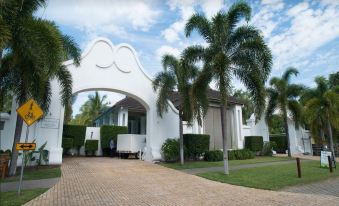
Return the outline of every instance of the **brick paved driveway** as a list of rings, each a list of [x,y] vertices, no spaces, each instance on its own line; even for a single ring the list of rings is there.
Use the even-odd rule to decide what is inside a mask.
[[[122,160],[107,158],[69,158],[64,160],[62,167],[62,176],[57,184],[52,188],[37,198],[26,204],[29,205],[60,205],[64,206],[69,205],[156,205],[243,205],[249,206],[264,205],[339,205],[339,198],[331,196],[311,195],[268,191],[253,189],[215,182],[150,163],[136,160]]]

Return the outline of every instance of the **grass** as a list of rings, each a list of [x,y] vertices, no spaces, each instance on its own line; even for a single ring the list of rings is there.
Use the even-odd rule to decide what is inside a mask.
[[[44,179],[60,177],[61,175],[61,171],[60,167],[42,166],[44,167],[34,168],[25,168],[24,171],[23,180],[31,180]],[[12,177],[8,177],[2,180],[0,180],[1,183],[6,182],[8,182],[19,181],[20,177],[20,173],[21,169],[19,168],[17,168],[17,175]]]
[[[208,179],[220,182],[249,187],[256,188],[271,190],[278,190],[290,186],[304,184],[318,181],[327,179],[333,177],[339,177],[339,170],[334,170],[333,173],[329,173],[329,170],[324,168],[320,168],[320,164],[319,161],[310,161],[301,163],[302,169],[302,178],[297,178],[297,173],[296,164],[292,164],[260,167],[254,168],[241,169],[236,171],[231,171],[230,175],[226,176],[221,172],[215,172],[201,173],[197,175]]]
[[[223,161],[214,162],[200,161],[187,161],[182,167],[181,164],[177,162],[173,163],[160,163],[160,165],[170,168],[178,170],[189,169],[199,168],[216,167],[223,167]],[[229,166],[233,166],[247,164],[253,164],[258,163],[271,162],[282,161],[291,160],[291,158],[287,157],[255,157],[254,159],[240,160],[230,160],[229,162]]]
[[[0,205],[3,206],[18,206],[22,205],[27,202],[33,199],[46,191],[48,189],[42,188],[38,188],[40,189],[23,190],[20,196],[17,195],[17,191],[3,192],[0,193],[1,198],[0,199]]]

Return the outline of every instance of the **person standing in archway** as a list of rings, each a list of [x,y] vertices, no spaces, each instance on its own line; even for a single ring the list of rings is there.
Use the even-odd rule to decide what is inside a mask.
[[[110,157],[115,157],[116,151],[116,145],[113,139],[114,138],[111,138],[109,143],[110,149]]]

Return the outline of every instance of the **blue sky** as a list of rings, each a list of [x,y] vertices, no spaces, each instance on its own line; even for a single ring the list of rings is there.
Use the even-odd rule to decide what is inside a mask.
[[[90,41],[99,36],[107,37],[115,44],[125,42],[133,46],[139,55],[139,59],[146,71],[152,75],[161,70],[160,59],[163,54],[168,53],[178,56],[185,47],[195,44],[204,44],[203,40],[196,34],[189,38],[184,37],[184,27],[187,20],[193,13],[200,12],[210,18],[219,10],[227,10],[234,0],[172,0],[168,1],[146,0],[133,1],[129,0],[122,1],[106,0],[97,1],[93,0],[50,0],[46,8],[39,10],[37,16],[55,21],[64,34],[71,35],[83,50]],[[261,29],[266,41],[272,52],[274,60],[271,76],[279,76],[287,67],[292,66],[299,69],[300,75],[293,81],[313,87],[313,78],[318,75],[327,75],[339,70],[339,0],[326,0],[302,1],[292,0],[288,1],[278,0],[248,1],[252,8],[252,20],[248,23]],[[79,95],[75,108],[75,114],[78,108],[86,99],[88,93]],[[234,85],[237,89],[244,87],[234,78]],[[109,94],[109,99],[113,104],[118,98]]]

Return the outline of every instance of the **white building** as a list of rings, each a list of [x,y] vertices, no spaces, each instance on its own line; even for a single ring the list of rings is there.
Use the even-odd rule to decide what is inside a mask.
[[[73,81],[73,87],[72,89],[74,94],[85,91],[98,90],[117,92],[135,100],[143,107],[143,112],[139,111],[138,120],[131,118],[136,115],[134,111],[128,111],[128,108],[121,105],[111,109],[113,115],[102,118],[102,124],[114,124],[130,126],[130,133],[138,132],[146,134],[146,146],[144,159],[147,161],[153,161],[161,159],[161,154],[160,149],[164,141],[168,138],[178,137],[179,121],[177,108],[178,98],[174,95],[169,102],[170,106],[168,112],[164,114],[163,118],[159,117],[156,110],[156,104],[157,94],[153,91],[152,84],[152,79],[144,70],[139,61],[135,50],[130,46],[126,44],[120,44],[114,47],[109,39],[99,38],[89,44],[82,56],[80,67],[76,68],[72,61],[68,61],[64,63],[72,75]],[[42,120],[30,127],[29,138],[29,143],[35,139],[38,146],[41,145],[47,141],[46,149],[50,151],[49,164],[62,164],[62,134],[64,114],[64,108],[61,104],[59,97],[60,88],[55,80],[52,84],[52,97],[49,111]],[[260,135],[264,136],[264,140],[268,142],[268,129],[265,123],[254,124],[252,120],[248,121],[248,126],[243,126],[242,119],[241,102],[230,97],[228,107],[226,112],[228,144],[230,148],[243,148],[244,142],[244,136],[251,135]],[[218,92],[209,89],[208,94],[210,103],[210,107],[201,127],[195,121],[191,127],[185,126],[185,133],[203,133],[210,134],[210,149],[217,149],[222,148],[219,100]],[[13,139],[17,115],[16,112],[17,104],[13,102],[11,115],[1,113],[0,120],[0,137],[1,144],[0,150],[12,149]],[[301,152],[301,140],[298,135],[298,131],[291,129],[291,145],[293,145],[292,153],[297,153]],[[22,131],[21,142],[24,142],[26,127],[24,126]],[[95,123],[100,125],[101,120]],[[97,130],[96,134],[100,134]]]

